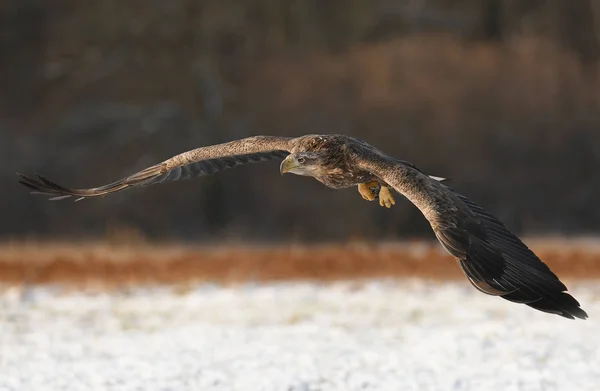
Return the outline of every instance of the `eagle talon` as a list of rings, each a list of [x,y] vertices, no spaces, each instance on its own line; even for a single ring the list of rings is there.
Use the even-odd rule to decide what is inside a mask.
[[[378,197],[378,192],[376,191],[379,186],[379,183],[375,181],[371,182],[358,184],[358,190],[364,200],[373,201]]]
[[[374,181],[366,183],[362,183],[358,185],[358,189],[361,195],[365,200],[372,201],[379,198],[379,204],[384,207],[389,208],[393,205],[395,205],[395,200],[390,191],[389,187],[382,185],[377,181]]]
[[[395,205],[395,200],[387,186],[381,186],[381,188],[379,191],[379,202],[380,206],[384,206],[387,208],[391,208],[392,205]]]

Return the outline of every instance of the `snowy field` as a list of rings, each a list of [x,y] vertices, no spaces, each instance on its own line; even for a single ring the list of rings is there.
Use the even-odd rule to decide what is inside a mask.
[[[444,284],[405,280],[320,284],[296,283],[226,287],[202,285],[184,290],[173,288],[137,288],[129,291],[84,293],[62,291],[58,288],[0,288],[0,390],[241,390],[305,391],[314,390],[557,390],[598,391],[600,387],[600,283],[569,281],[568,285],[591,317],[586,321],[572,321],[480,294],[465,282]]]

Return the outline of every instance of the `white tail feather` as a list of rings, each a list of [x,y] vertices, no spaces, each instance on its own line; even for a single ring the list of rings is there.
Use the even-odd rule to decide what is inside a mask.
[[[429,175],[430,178],[437,181],[442,182],[448,180],[447,178],[440,177]]]

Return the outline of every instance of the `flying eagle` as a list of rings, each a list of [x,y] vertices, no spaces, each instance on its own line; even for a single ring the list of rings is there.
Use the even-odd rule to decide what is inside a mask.
[[[75,196],[78,200],[89,197],[102,196],[134,186],[142,186],[202,176],[244,164],[281,159],[280,172],[313,177],[330,188],[339,189],[356,185],[363,198],[372,201],[378,198],[380,205],[390,208],[395,202],[391,190],[395,190],[410,200],[424,214],[444,249],[457,259],[459,265],[475,288],[484,293],[501,297],[512,302],[523,303],[535,309],[569,318],[588,318],[578,301],[566,292],[567,288],[549,268],[514,234],[489,212],[447,186],[441,178],[426,175],[412,164],[389,156],[363,141],[343,135],[308,135],[296,138],[257,136],[192,150],[175,156],[118,181],[99,187],[87,189],[74,189],[61,186],[39,175],[36,180],[20,174],[20,182],[38,194],[53,195],[52,201]]]

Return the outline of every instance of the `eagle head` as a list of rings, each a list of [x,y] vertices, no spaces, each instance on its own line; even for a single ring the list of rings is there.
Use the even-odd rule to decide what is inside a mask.
[[[319,154],[314,152],[299,152],[297,153],[293,153],[287,156],[282,162],[280,166],[280,171],[282,175],[286,173],[292,173],[297,175],[312,176],[317,176],[318,172],[322,169],[322,163]]]

